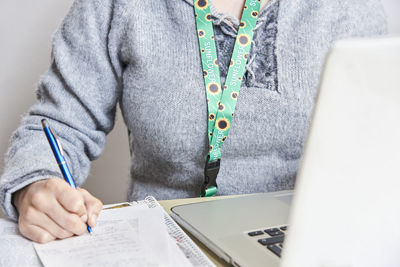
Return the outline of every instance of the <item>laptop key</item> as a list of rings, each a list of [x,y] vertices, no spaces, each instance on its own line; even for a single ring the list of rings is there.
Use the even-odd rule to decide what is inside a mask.
[[[279,229],[277,228],[272,228],[264,230],[265,232],[269,234],[269,233],[279,231]]]
[[[283,232],[279,230],[278,230],[274,232],[269,232],[267,233],[271,236],[275,236],[284,235],[284,232]]]
[[[282,243],[284,241],[284,237],[283,235],[279,235],[281,236],[277,236],[268,238],[259,239],[258,242],[263,245],[266,246],[275,244],[280,243]]]
[[[275,245],[270,245],[266,247],[272,252],[279,257],[281,257],[281,253],[282,249],[279,246]]]
[[[249,232],[248,235],[251,236],[256,236],[261,235],[264,233],[261,231],[252,231],[254,232]]]

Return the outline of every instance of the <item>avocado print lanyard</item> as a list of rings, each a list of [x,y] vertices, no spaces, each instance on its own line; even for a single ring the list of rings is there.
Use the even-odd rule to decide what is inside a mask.
[[[209,0],[194,0],[194,5],[198,38],[203,70],[204,81],[206,90],[208,109],[208,128],[209,150],[204,171],[205,179],[201,189],[201,196],[204,197],[216,195],[217,187],[216,179],[219,171],[221,155],[221,146],[227,137],[232,121],[232,119],[242,81],[253,36],[253,31],[257,21],[260,7],[260,0],[246,0],[243,11],[225,83],[223,87],[221,87],[219,70],[212,22],[209,4]]]

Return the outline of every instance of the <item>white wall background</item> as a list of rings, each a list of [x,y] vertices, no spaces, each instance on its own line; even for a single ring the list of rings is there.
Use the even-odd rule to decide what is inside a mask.
[[[51,37],[74,0],[0,0],[0,7],[0,126],[0,174],[3,170],[3,155],[7,149],[9,137],[18,125],[22,114],[34,103],[36,85],[40,76],[48,69],[50,59]],[[84,187],[98,197],[105,203],[124,202],[129,181],[129,154],[127,134],[120,114],[118,114],[115,129],[107,138],[107,145],[104,153],[101,158],[95,161],[92,166],[92,172]],[[400,35],[400,0],[383,0],[388,17],[390,34]],[[0,210],[0,217],[4,216]]]

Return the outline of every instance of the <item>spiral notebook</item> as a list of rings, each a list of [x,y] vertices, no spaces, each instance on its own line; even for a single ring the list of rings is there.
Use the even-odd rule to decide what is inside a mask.
[[[0,266],[72,266],[95,266],[163,266],[215,266],[171,218],[153,197],[148,197],[144,200],[130,203],[121,203],[110,205],[105,205],[92,235],[87,234],[77,237],[73,237],[63,240],[58,240],[45,244],[38,244],[25,239],[19,233],[17,224],[8,220],[0,220],[0,248],[4,248],[0,251]]]
[[[200,249],[188,236],[176,222],[162,209],[163,217],[164,224],[166,225],[169,236],[172,238],[178,247],[189,261],[191,264],[191,266],[215,266],[205,255]],[[115,205],[109,205],[105,206],[105,209],[113,208],[117,208],[129,206],[134,205],[140,205],[147,206],[148,209],[152,209],[154,208],[161,207],[155,198],[151,196],[147,196],[145,200],[134,202],[128,202]]]

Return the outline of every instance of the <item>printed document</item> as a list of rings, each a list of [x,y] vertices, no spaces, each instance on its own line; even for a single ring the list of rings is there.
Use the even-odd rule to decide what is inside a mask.
[[[0,266],[55,266],[59,267],[68,266],[146,266],[176,266],[211,267],[215,266],[162,208],[154,198],[149,196],[144,200],[136,202],[110,205],[105,205],[105,209],[101,213],[92,235],[88,234],[73,237],[63,240],[57,240],[43,245],[35,243],[25,238],[20,234],[16,223],[5,219],[0,219]]]
[[[9,220],[4,219],[0,219],[0,266],[41,266],[40,262],[36,255],[32,242],[28,240],[21,236],[19,232],[17,224]]]
[[[190,263],[169,236],[165,225],[163,221],[163,212],[161,207],[148,209],[138,205],[126,208],[105,210],[100,214],[97,226],[93,229],[93,233],[61,240],[54,241],[46,244],[35,244],[34,246],[39,257],[44,266],[55,266],[59,267],[66,266],[80,266],[84,267],[97,266],[170,266],[191,266]]]

